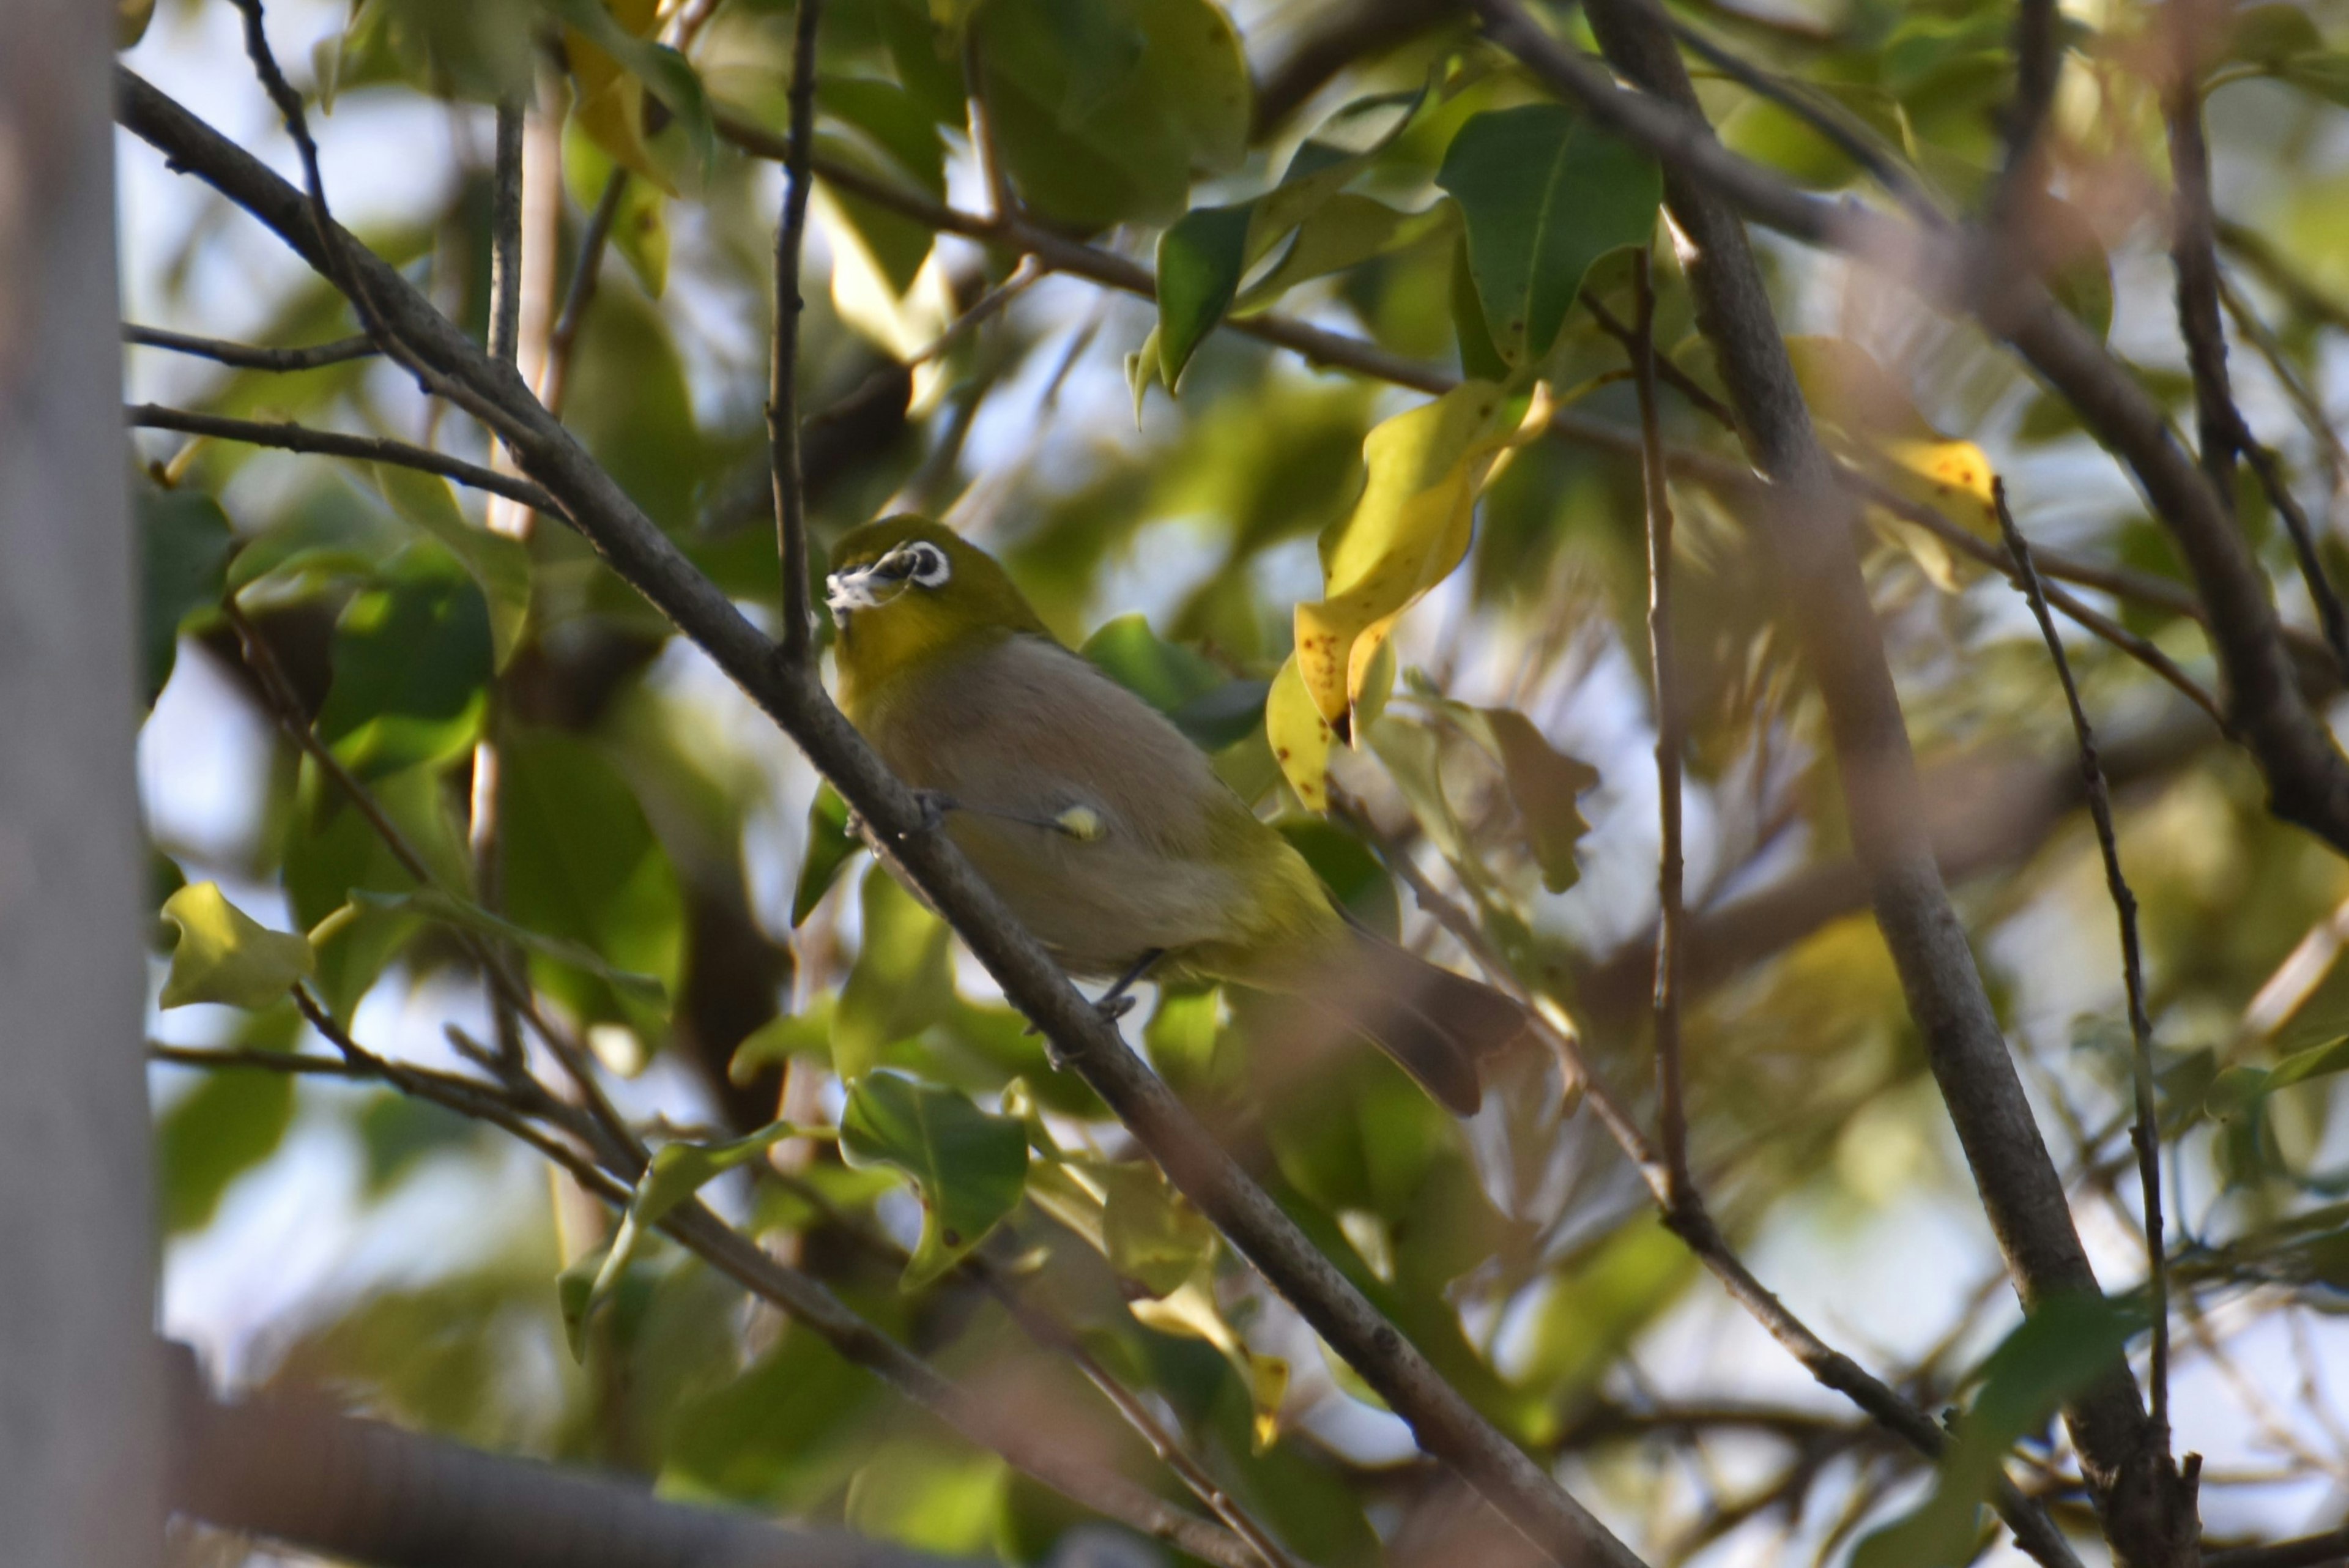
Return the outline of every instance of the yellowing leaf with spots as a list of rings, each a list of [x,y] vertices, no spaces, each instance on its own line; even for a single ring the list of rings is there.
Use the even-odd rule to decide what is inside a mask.
[[[1795,336],[1785,340],[1796,376],[1829,444],[1843,460],[1907,500],[1935,507],[1985,538],[1997,535],[1998,524],[1992,489],[1995,474],[1985,452],[1973,441],[1951,439],[1923,418],[1904,387],[1863,348],[1842,338]],[[1897,519],[1871,508],[1870,521],[1889,540],[1908,549],[1940,587],[1954,587],[1954,566],[1944,545]]]
[[[1475,500],[1506,450],[1532,437],[1547,421],[1549,405],[1540,389],[1520,421],[1506,421],[1506,391],[1495,383],[1472,380],[1434,400],[1379,424],[1363,441],[1368,480],[1353,512],[1321,536],[1326,597],[1295,608],[1296,667],[1314,707],[1335,731],[1349,730],[1350,710],[1361,698],[1376,655],[1401,614],[1459,565],[1469,545]]]
[[[1292,652],[1274,678],[1267,699],[1266,720],[1268,738],[1279,769],[1304,805],[1317,813],[1328,810],[1327,767],[1335,737],[1333,725],[1319,711],[1300,675],[1297,656]]]
[[[1279,1414],[1289,1381],[1290,1367],[1285,1359],[1254,1352],[1224,1315],[1214,1292],[1212,1262],[1203,1262],[1179,1288],[1159,1299],[1139,1299],[1129,1302],[1129,1310],[1137,1320],[1162,1332],[1202,1339],[1221,1352],[1248,1389],[1253,1408],[1252,1438],[1256,1451],[1262,1454],[1278,1437]]]

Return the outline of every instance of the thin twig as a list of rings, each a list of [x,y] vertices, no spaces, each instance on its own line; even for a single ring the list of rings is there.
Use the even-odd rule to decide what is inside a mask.
[[[399,864],[419,886],[448,892],[440,877],[363,783],[353,775],[321,738],[267,640],[232,596],[222,601],[223,615],[238,636],[241,650],[267,706],[280,726],[358,812]],[[603,1090],[585,1048],[546,1016],[530,988],[490,942],[471,932],[460,930],[454,934],[481,969],[497,993],[547,1044],[581,1097],[597,1128],[599,1151],[632,1176],[644,1166],[645,1155],[641,1145]]]
[[[1660,919],[1652,1008],[1660,1144],[1667,1178],[1666,1206],[1676,1213],[1694,1196],[1688,1160],[1681,1030],[1684,936],[1682,756],[1685,746],[1672,616],[1673,518],[1668,490],[1657,398],[1657,360],[1652,334],[1656,303],[1650,251],[1642,248],[1633,264],[1636,308],[1630,347],[1643,447],[1642,475],[1650,587],[1647,627],[1652,674],[1660,842],[1657,877]]]
[[[1215,1524],[1166,1504],[1112,1469],[1059,1451],[963,1388],[850,1309],[817,1280],[772,1259],[727,1226],[697,1199],[678,1208],[661,1226],[673,1239],[750,1291],[783,1309],[854,1364],[865,1367],[973,1442],[988,1449],[1071,1501],[1224,1568],[1258,1568],[1254,1554],[1240,1540]],[[293,999],[308,1022],[340,1052],[355,1075],[378,1077],[401,1092],[500,1127],[564,1169],[582,1189],[615,1210],[626,1210],[634,1196],[631,1181],[530,1122],[530,1114],[554,1116],[575,1136],[588,1136],[574,1109],[564,1106],[527,1076],[505,1088],[428,1074],[366,1050],[302,986],[295,986]]]
[[[129,343],[209,359],[232,367],[277,372],[301,371],[375,356],[381,351],[374,341],[366,336],[352,336],[313,346],[283,348],[261,347],[184,334],[125,323],[122,337]]]
[[[574,349],[587,310],[597,292],[604,256],[630,174],[625,168],[615,168],[582,233],[578,254],[565,295],[548,336],[545,363],[540,380],[539,399],[549,410],[560,414],[565,401]]]
[[[233,0],[243,17],[245,49],[265,92],[281,116],[285,129],[295,142],[304,171],[311,218],[319,249],[328,264],[328,277],[350,302],[364,331],[381,347],[390,348],[391,343],[340,243],[327,199],[317,146],[309,128],[302,99],[284,75],[267,38],[262,0]]]
[[[1652,354],[1655,374],[1688,400],[1696,409],[1733,433],[1737,427],[1733,412],[1707,389],[1671,360],[1668,355]],[[1626,348],[1627,353],[1636,355],[1634,330],[1592,293],[1585,291],[1579,300],[1597,324]]]
[[[515,363],[519,348],[523,258],[523,159],[525,111],[522,99],[511,95],[501,99],[496,108],[491,266],[491,306],[488,348],[492,358]]]
[[[248,421],[150,404],[129,405],[123,410],[126,424],[311,454],[386,463],[432,472],[472,488],[514,499],[559,518],[565,514],[557,501],[539,484],[430,450],[383,438],[362,437],[324,431],[290,422]]]
[[[2200,461],[2222,505],[2232,506],[2235,445],[2240,418],[2234,410],[2227,365],[2227,348],[2220,316],[2209,155],[2204,132],[2192,4],[2168,7],[2163,17],[2174,57],[2161,99],[2174,183],[2171,244],[2179,327],[2194,386]]]
[[[1684,47],[1749,91],[1794,115],[1865,171],[1924,223],[1938,226],[1946,215],[1913,173],[1900,164],[1838,108],[1832,108],[1779,78],[1759,68],[1688,24],[1676,20],[1672,24],[1672,36]]]
[[[2282,1542],[2207,1552],[2202,1558],[2202,1568],[2335,1568],[2349,1558],[2349,1525],[2333,1531]]]
[[[2314,603],[2324,638],[2345,678],[2349,676],[2349,614],[2344,614],[2343,602],[2318,552],[2314,527],[2289,484],[2276,453],[2252,437],[2240,412],[2230,406],[2234,427],[2230,433],[2234,447],[2251,469],[2286,527],[2303,581]]]
[[[2002,535],[2057,672],[2078,743],[2083,784],[2118,924],[2128,1020],[2134,1047],[2132,1056],[2137,1119],[2132,1134],[2139,1168],[2152,1321],[2149,1418],[2166,1454],[2168,1450],[2168,1290],[2160,1179],[2158,1116],[2152,1057],[2152,1025],[2147,1011],[2137,902],[2123,873],[2108,790],[2088,720],[2028,546],[2013,515],[2002,480],[1993,480],[1993,496]]]
[[[1361,832],[1381,861],[1413,893],[1416,903],[1461,942],[1491,982],[1529,1007],[1536,1030],[1560,1058],[1561,1069],[1581,1085],[1584,1100],[1646,1183],[1667,1225],[1707,1268],[1731,1297],[1821,1385],[1842,1396],[1929,1459],[1938,1459],[1948,1448],[1948,1435],[1930,1416],[1850,1357],[1828,1345],[1752,1273],[1718,1228],[1692,1179],[1676,1197],[1669,1169],[1628,1111],[1585,1060],[1577,1042],[1552,1025],[1534,997],[1470,914],[1438,889],[1361,805],[1333,784],[1332,813]],[[2077,1557],[2045,1512],[2001,1473],[1992,1500],[2022,1549],[2045,1568],[2081,1568]]]
[[[2019,0],[2012,26],[2012,50],[2015,58],[2015,89],[2003,115],[2004,163],[1989,204],[1990,222],[2002,228],[2013,221],[2027,195],[2035,195],[2044,182],[2043,134],[2060,77],[2063,58],[2062,22],[2055,0]]]
[[[791,85],[789,140],[784,161],[784,197],[775,241],[772,349],[767,414],[781,578],[781,620],[779,657],[794,666],[808,660],[812,639],[812,598],[796,388],[802,301],[801,288],[803,241],[811,188],[817,36],[823,0],[798,0]]]

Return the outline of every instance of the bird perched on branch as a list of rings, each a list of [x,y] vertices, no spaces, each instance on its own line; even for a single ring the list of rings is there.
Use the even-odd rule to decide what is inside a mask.
[[[941,808],[943,827],[1019,919],[1073,975],[1119,979],[1112,999],[1146,971],[1175,982],[1225,982],[1300,998],[1370,1036],[1446,1106],[1467,1116],[1482,1102],[1477,1064],[1526,1029],[1525,1011],[1507,996],[1412,955],[1346,917],[1301,855],[1216,776],[1206,756],[1161,713],[1054,639],[999,564],[940,524],[902,515],[859,527],[838,544],[826,597],[838,626],[839,700],[845,713],[896,773]]]

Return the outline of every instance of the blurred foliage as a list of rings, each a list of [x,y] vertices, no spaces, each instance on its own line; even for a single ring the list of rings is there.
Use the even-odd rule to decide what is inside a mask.
[[[1073,1371],[1030,1344],[962,1263],[975,1254],[1145,1393],[1231,1494],[1322,1568],[1429,1561],[1434,1480],[1351,1374],[1055,1068],[926,906],[865,855],[839,798],[577,539],[551,518],[522,535],[438,478],[214,443],[140,442],[149,786],[160,800],[212,767],[206,746],[260,752],[209,833],[156,812],[156,1029],[255,1052],[318,1048],[282,997],[301,976],[363,1045],[452,1068],[441,1026],[485,1033],[474,943],[489,943],[581,1031],[662,1148],[627,1227],[577,1201],[481,1204],[521,1157],[489,1132],[387,1090],[247,1069],[158,1073],[163,1230],[174,1239],[237,1224],[238,1195],[316,1179],[321,1138],[351,1151],[348,1224],[400,1229],[399,1267],[323,1292],[254,1353],[259,1370],[475,1442],[595,1461],[668,1490],[843,1523],[934,1550],[1039,1563],[1098,1524],[651,1232],[698,1191],[852,1307],[1050,1439],[1179,1498],[1179,1488]],[[1592,1068],[1651,1121],[1652,742],[1636,411],[1622,348],[1586,305],[1633,319],[1632,249],[1652,243],[1666,439],[1735,470],[1744,462],[1644,159],[1552,100],[1464,26],[1379,37],[1280,123],[1258,124],[1253,82],[1353,9],[1334,0],[831,0],[820,48],[817,150],[916,201],[984,206],[973,104],[1035,222],[1156,266],[1156,306],[1048,276],[908,373],[897,369],[1013,271],[1003,247],[938,238],[904,211],[818,181],[799,382],[817,544],[890,510],[939,512],[998,554],[1046,621],[1116,680],[1174,719],[1362,921],[1471,970],[1491,961],[1576,1020]],[[2013,1324],[1953,1295],[1877,1337],[1837,1281],[1765,1280],[1838,1314],[1816,1325],[1931,1407],[1962,1407],[1953,1457],[1931,1480],[1889,1446],[1858,1465],[1758,1437],[1782,1469],[1751,1509],[1660,1404],[1737,1401],[1755,1378],[1699,1358],[1659,1376],[1723,1310],[1614,1148],[1546,1059],[1495,1068],[1487,1111],[1459,1124],[1361,1045],[1259,997],[1155,995],[1128,1033],[1332,1259],[1487,1417],[1590,1490],[1647,1549],[1790,1524],[1785,1561],[1962,1561],[1989,1470],[2046,1415],[2094,1347],[2143,1337],[2141,1313],[2053,1303]],[[324,7],[306,79],[332,178],[361,160],[442,160],[366,238],[478,333],[489,317],[489,110],[500,95],[534,91],[562,166],[551,317],[575,277],[586,221],[620,181],[605,263],[570,353],[563,416],[606,472],[732,597],[771,619],[776,581],[763,405],[776,184],[717,135],[729,117],[777,131],[795,20],[785,0],[385,0]],[[1769,1260],[1973,1202],[1884,949],[1844,867],[1850,837],[1823,717],[1744,517],[1751,492],[1675,483],[1692,905],[1706,915],[1686,1021],[1693,1159],[1725,1230]],[[2179,742],[2174,697],[2139,664],[2085,636],[2070,646],[2122,789],[2122,851],[2144,909],[2180,1288],[2248,1315],[2337,1314],[2349,1296],[2339,861],[2266,813],[2258,778],[2211,736]],[[2129,1098],[2112,919],[2085,830],[2038,825],[2072,765],[2044,649],[2004,584],[1888,514],[1862,545],[1935,808],[1975,852],[1963,908],[2060,1155],[2093,1210],[2125,1167]],[[1764,261],[1822,429],[1839,456],[1983,534],[1992,473],[2035,538],[2172,582],[2168,540],[2085,433],[2078,417],[1971,329],[1838,263],[1766,245]],[[2337,4],[2237,7],[2201,41],[2240,304],[2233,364],[2262,435],[2304,494],[2339,496],[2349,460],[2293,389],[2336,387],[2349,323],[2349,17]],[[1886,198],[1823,115],[1953,210],[1979,210],[2003,159],[2011,7],[1989,0],[1821,7],[1811,21],[1686,6],[1806,112],[1696,63],[1699,90],[1736,151],[1825,191]],[[2167,190],[2157,83],[2162,8],[2133,0],[2066,11],[2047,151],[2061,195],[2027,226],[2066,306],[2189,428],[2158,207]],[[131,379],[171,401],[418,440],[487,462],[462,411],[370,360],[287,374],[170,362],[140,350]],[[234,217],[207,209],[132,258],[163,326],[317,343],[359,328],[315,280],[264,294]],[[230,593],[331,750],[434,873],[420,886],[316,760],[268,727],[268,700],[219,607]],[[1464,383],[1434,400],[1336,367],[1308,366],[1229,327],[1270,311],[1308,319]],[[201,50],[205,70],[242,68],[219,0],[119,7],[136,67]],[[2215,686],[2197,628],[2143,597],[2116,613]],[[2244,509],[2289,617],[2303,616],[2289,546],[2261,502]],[[496,849],[477,857],[468,833],[493,754]],[[1951,1344],[1893,1364],[1923,1321]]]

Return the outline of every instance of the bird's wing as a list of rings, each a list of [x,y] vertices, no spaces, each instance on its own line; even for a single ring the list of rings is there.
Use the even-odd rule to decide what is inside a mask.
[[[911,782],[953,797],[949,829],[1024,920],[1078,968],[1102,973],[1150,948],[1181,949],[1231,939],[1251,899],[1246,870],[1255,835],[1271,836],[1214,772],[1206,755],[1161,714],[1083,659],[1046,639],[1021,634],[927,670],[891,705],[874,737],[885,756]],[[1072,807],[1092,815],[1091,832],[1042,826],[1068,819]]]

